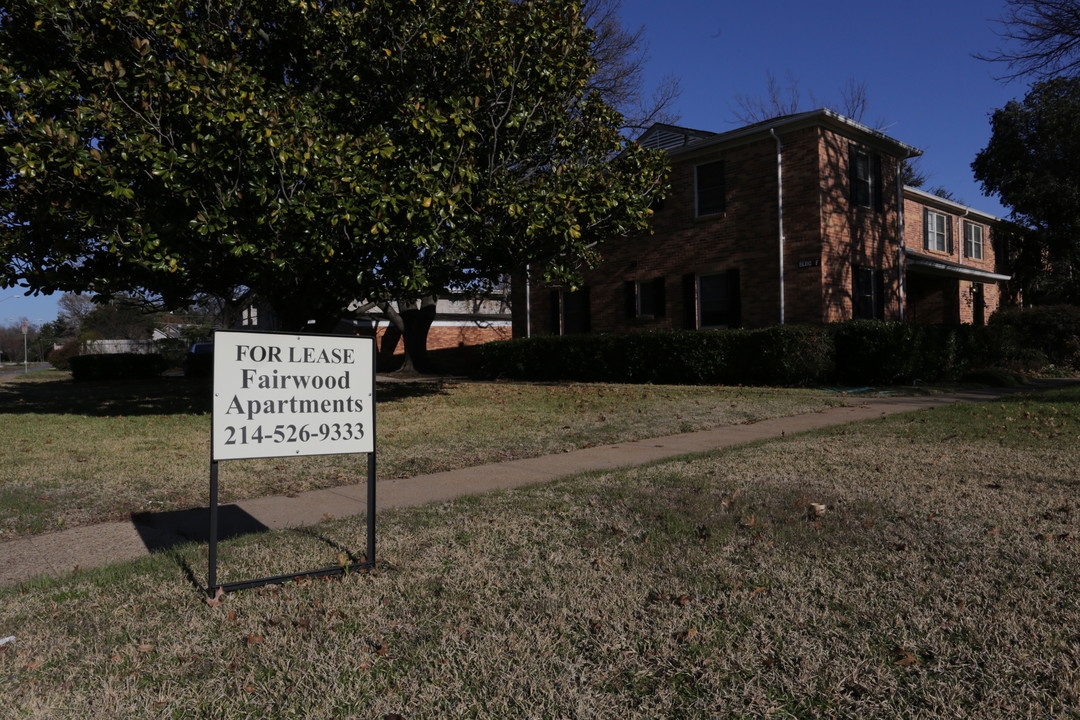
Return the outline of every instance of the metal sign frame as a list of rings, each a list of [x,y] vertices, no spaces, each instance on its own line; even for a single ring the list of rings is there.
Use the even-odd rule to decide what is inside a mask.
[[[374,569],[376,560],[375,524],[376,502],[376,395],[375,368],[377,350],[374,338],[321,334],[243,331],[215,331],[215,355],[211,396],[213,402],[217,396],[218,362],[226,362],[219,359],[217,338],[224,334],[255,338],[259,336],[283,339],[289,336],[299,341],[326,339],[352,344],[369,345],[370,363],[370,448],[367,452],[367,489],[366,552],[364,561],[253,579],[222,583],[217,580],[219,520],[219,461],[262,457],[293,457],[314,454],[358,454],[349,450],[309,453],[302,452],[288,453],[278,452],[220,459],[214,454],[218,437],[215,433],[216,409],[211,412],[211,425],[208,573],[206,593],[211,597],[218,591],[228,592],[274,584],[304,577],[321,577]]]

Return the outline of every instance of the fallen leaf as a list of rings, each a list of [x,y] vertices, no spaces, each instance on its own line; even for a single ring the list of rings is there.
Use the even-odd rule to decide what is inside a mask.
[[[146,643],[148,644],[141,644],[137,647],[138,651],[144,653],[149,652],[153,650],[155,645]]]
[[[901,650],[896,652],[897,659],[895,662],[896,665],[901,666],[917,665],[922,663],[912,653],[908,651]]]
[[[24,669],[31,670],[35,669],[40,666],[44,664],[44,660],[35,660],[25,666],[24,665]]]
[[[698,631],[694,628],[690,628],[686,630],[681,632],[676,635],[676,640],[679,642],[688,642],[694,638],[698,635]]]
[[[220,605],[224,592],[222,588],[218,587],[215,592],[213,596],[204,598],[204,602],[208,605],[212,607],[216,607]]]
[[[827,507],[823,504],[810,502],[807,507],[807,517],[812,520],[820,517],[825,514]]]
[[[258,635],[252,635],[247,636],[245,640],[246,644],[250,646],[263,643],[263,637]]]

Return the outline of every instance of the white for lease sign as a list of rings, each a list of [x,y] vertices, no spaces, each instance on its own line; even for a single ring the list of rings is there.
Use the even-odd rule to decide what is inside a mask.
[[[372,338],[222,331],[214,334],[212,459],[219,460],[325,454],[365,453],[374,451],[374,342]]]

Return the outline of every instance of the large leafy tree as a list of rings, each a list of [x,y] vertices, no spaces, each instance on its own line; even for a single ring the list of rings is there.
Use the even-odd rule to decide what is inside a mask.
[[[1072,303],[1080,300],[1080,188],[1080,79],[1063,77],[1035,84],[1022,101],[1012,101],[992,114],[992,134],[988,145],[978,155],[971,168],[986,192],[998,195],[1003,203],[1011,208],[1013,220],[1033,230],[1019,237],[1014,272],[1025,290],[1044,293]]]
[[[231,299],[249,291],[269,300],[287,328],[334,323],[350,300],[417,297],[431,289],[484,283],[529,264],[552,280],[571,281],[581,265],[595,260],[594,243],[645,228],[650,202],[663,185],[664,162],[658,155],[625,143],[618,132],[623,120],[588,84],[595,70],[593,37],[573,0],[369,0],[362,2],[286,0],[196,0],[156,3],[145,0],[14,0],[0,12],[0,286],[23,282],[38,291],[142,292],[177,306],[200,294]]]

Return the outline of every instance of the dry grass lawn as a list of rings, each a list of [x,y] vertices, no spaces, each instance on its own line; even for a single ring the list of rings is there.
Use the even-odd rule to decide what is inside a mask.
[[[125,517],[135,512],[176,510],[207,505],[209,450],[209,385],[176,378],[134,383],[74,383],[68,375],[53,371],[0,381],[0,540]],[[842,402],[833,394],[811,390],[609,385],[535,385],[500,383],[423,383],[380,386],[377,426],[379,477],[403,477],[585,447],[806,412]],[[367,466],[362,456],[323,456],[232,462],[222,474],[221,502],[364,482]]]
[[[369,574],[236,593],[210,608],[190,580],[203,578],[205,559],[196,547],[81,576],[0,591],[0,636],[17,636],[0,650],[6,716],[64,718],[249,718],[1080,718],[1080,390],[1072,390],[984,405],[942,408],[625,471],[588,474],[547,485],[379,515],[380,568]],[[334,521],[300,532],[253,536],[226,544],[223,570],[245,576],[313,566],[362,547],[363,521]]]

